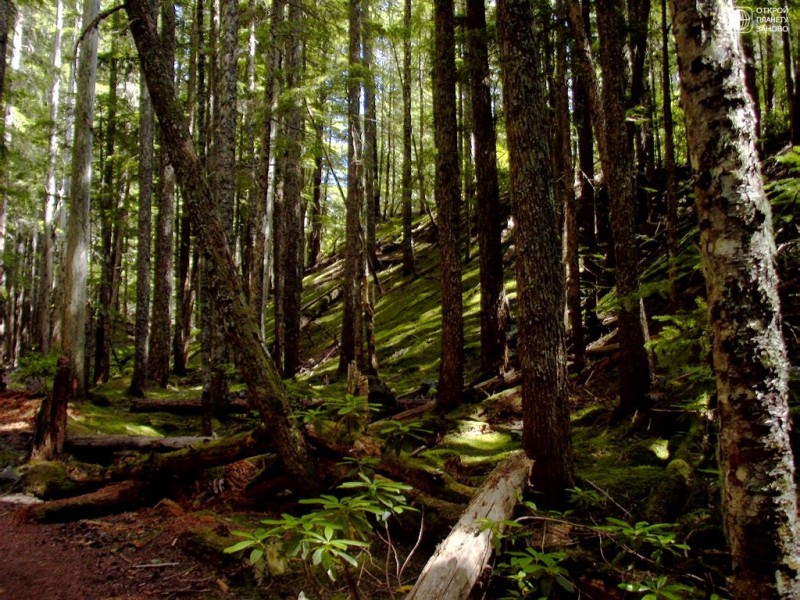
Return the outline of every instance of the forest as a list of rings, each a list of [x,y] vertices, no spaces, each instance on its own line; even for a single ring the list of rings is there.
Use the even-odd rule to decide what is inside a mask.
[[[787,0],[432,0],[0,0],[0,543],[0,598],[211,598],[448,600],[489,599],[800,599],[800,533],[796,472],[800,383],[800,7]]]

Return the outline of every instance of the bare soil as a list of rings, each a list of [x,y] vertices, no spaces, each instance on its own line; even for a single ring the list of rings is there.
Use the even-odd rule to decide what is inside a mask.
[[[0,600],[88,600],[121,600],[189,598],[208,599],[242,597],[229,592],[229,584],[214,567],[192,558],[181,550],[180,539],[186,533],[212,524],[186,514],[175,503],[165,502],[153,508],[96,519],[63,524],[22,524],[16,517],[22,498],[0,496]],[[24,459],[31,433],[31,427],[40,399],[19,392],[3,392],[0,396],[0,467],[11,462],[18,464]],[[9,487],[7,481],[0,481],[4,489]]]

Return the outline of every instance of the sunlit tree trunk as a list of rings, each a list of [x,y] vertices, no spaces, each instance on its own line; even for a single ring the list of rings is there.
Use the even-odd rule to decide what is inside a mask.
[[[166,387],[169,376],[169,361],[171,353],[171,311],[173,272],[173,244],[175,201],[175,175],[165,149],[161,149],[159,160],[160,177],[157,198],[157,210],[155,241],[155,263],[149,361],[150,378],[162,387]],[[174,78],[175,34],[175,7],[171,2],[161,3],[161,43],[169,75]]]
[[[700,246],[706,282],[719,415],[719,453],[723,491],[723,515],[733,563],[733,576],[729,586],[733,598],[793,599],[800,597],[800,532],[798,528],[795,468],[789,442],[788,363],[782,335],[771,211],[764,192],[756,145],[753,107],[744,82],[744,59],[738,39],[738,15],[728,0],[675,0],[671,3],[688,137],[691,151],[700,234]]]
[[[282,268],[284,272],[284,294],[283,309],[285,344],[283,371],[284,378],[292,377],[299,367],[301,303],[303,268],[303,211],[302,190],[303,186],[302,167],[302,145],[304,134],[304,122],[301,92],[302,80],[302,55],[303,12],[301,0],[293,0],[289,5],[287,20],[289,29],[285,39],[285,87],[291,99],[285,108],[285,148],[284,195],[285,251]]]
[[[458,138],[456,111],[456,85],[454,7],[453,0],[434,0],[434,48],[433,81],[434,134],[436,149],[436,201],[438,212],[437,221],[441,262],[441,307],[442,312],[441,347],[437,403],[438,411],[449,411],[461,404],[463,384],[463,330],[461,264],[459,249],[460,189]]]
[[[349,62],[348,85],[348,166],[345,235],[345,254],[342,333],[340,356],[338,369],[339,373],[346,373],[350,364],[362,353],[357,345],[361,337],[359,333],[361,324],[360,313],[361,297],[360,286],[361,278],[362,236],[360,214],[364,199],[363,192],[362,132],[361,121],[361,79],[359,71],[361,64],[361,0],[350,0],[349,9]]]
[[[57,172],[59,152],[58,141],[58,123],[60,104],[61,72],[62,64],[61,51],[64,15],[64,0],[56,0],[56,18],[52,57],[53,74],[48,97],[50,108],[50,128],[48,146],[49,157],[45,183],[45,195],[42,218],[43,230],[41,245],[41,263],[37,302],[38,308],[38,345],[41,352],[47,353],[50,349],[52,322],[52,312],[51,299],[53,284],[54,254],[55,238],[55,219],[58,206]],[[0,53],[0,60],[4,61],[4,54]]]
[[[555,207],[548,132],[545,85],[535,37],[531,35],[533,20],[532,5],[526,0],[499,0],[498,5],[498,30],[509,153],[511,193],[516,223],[515,237],[519,316],[519,358],[522,371],[523,449],[535,461],[531,481],[535,489],[541,492],[545,503],[556,504],[565,499],[566,490],[573,485],[573,466],[569,419],[564,322],[564,282],[557,216]]]
[[[402,196],[403,234],[402,240],[403,258],[403,274],[407,276],[414,274],[415,270],[415,265],[412,234],[412,139],[411,70],[412,48],[411,44],[412,8],[412,0],[404,0],[403,65],[402,95],[403,101],[403,157],[401,181]]]
[[[75,133],[72,154],[71,178],[65,261],[65,307],[63,321],[62,354],[68,357],[77,396],[84,397],[86,389],[85,370],[85,342],[89,239],[89,212],[92,170],[93,125],[94,116],[97,64],[98,30],[94,27],[84,38],[80,45],[77,79],[77,100],[75,110]],[[84,0],[82,23],[90,24],[99,12],[99,0]]]
[[[506,325],[508,310],[504,287],[501,238],[502,228],[496,156],[496,138],[491,101],[489,58],[484,0],[467,0],[467,49],[469,62],[476,179],[476,197],[478,221],[477,230],[479,249],[481,302],[480,323],[481,349],[481,368],[484,374],[495,373],[507,367]]]

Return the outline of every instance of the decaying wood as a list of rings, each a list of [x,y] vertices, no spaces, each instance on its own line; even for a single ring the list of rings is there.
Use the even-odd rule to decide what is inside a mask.
[[[349,447],[324,437],[309,426],[306,433],[309,441],[328,456],[380,457],[380,461],[376,467],[376,471],[392,479],[406,483],[429,495],[452,502],[465,502],[474,496],[474,488],[459,483],[447,472],[427,464],[421,460],[410,457],[398,457],[391,453],[383,452],[380,441],[368,436],[361,436]]]
[[[23,522],[60,522],[102,516],[141,506],[147,501],[148,483],[141,481],[126,481],[106,486],[98,490],[79,496],[30,505],[16,512],[16,519]]]
[[[466,388],[463,393],[466,402],[479,402],[497,393],[513,387],[521,385],[522,381],[521,371],[517,370],[513,370],[472,385]]]
[[[202,411],[202,404],[200,400],[185,400],[181,401],[173,400],[142,400],[134,399],[131,403],[130,411],[134,413],[157,412],[165,412],[178,415],[200,415]],[[240,400],[232,400],[224,405],[224,411],[231,413],[247,413],[250,409],[246,401]]]
[[[264,430],[258,429],[216,441],[198,443],[182,449],[162,454],[152,453],[132,463],[117,465],[106,470],[106,477],[115,480],[131,478],[136,479],[153,479],[165,476],[197,472],[204,469],[228,464],[266,452],[271,448],[269,437]]]
[[[492,554],[492,531],[482,528],[485,520],[497,522],[509,519],[516,504],[519,491],[526,483],[533,462],[520,452],[514,455],[496,467],[486,480],[458,522],[448,536],[439,546],[424,568],[414,587],[404,600],[465,600],[485,569]]]
[[[65,442],[65,450],[71,453],[80,452],[84,453],[95,451],[103,453],[129,451],[150,452],[148,451],[165,452],[182,449],[187,447],[211,442],[212,437],[194,437],[190,436],[170,437],[138,436],[110,435],[68,435]]]
[[[406,420],[425,413],[434,409],[436,404],[434,399],[425,403],[395,414],[390,417],[373,422],[368,427],[368,432],[372,434],[380,430],[388,421],[399,420]]]

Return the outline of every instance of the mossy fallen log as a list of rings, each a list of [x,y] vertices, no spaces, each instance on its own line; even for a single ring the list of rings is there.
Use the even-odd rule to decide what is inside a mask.
[[[167,452],[182,449],[198,444],[207,444],[213,441],[211,437],[184,436],[172,437],[138,436],[112,435],[78,435],[68,434],[65,441],[65,450],[73,454],[78,453],[86,454],[96,452],[108,454],[109,453],[129,451],[144,452]]]
[[[533,463],[520,451],[497,466],[487,478],[449,535],[439,546],[424,568],[415,585],[404,600],[465,600],[486,568],[493,551],[491,529],[483,527],[485,521],[501,522],[509,519],[517,502],[519,492],[526,484]]]
[[[97,490],[86,494],[27,506],[16,513],[15,518],[21,522],[61,522],[102,516],[136,508],[146,504],[150,496],[150,487],[147,482],[131,480],[108,485]]]
[[[202,404],[200,400],[143,400],[135,399],[131,401],[130,412],[137,413],[164,412],[177,415],[200,415],[202,412]],[[223,410],[228,413],[247,413],[250,409],[246,401],[240,400],[232,400],[224,405]]]

